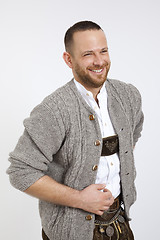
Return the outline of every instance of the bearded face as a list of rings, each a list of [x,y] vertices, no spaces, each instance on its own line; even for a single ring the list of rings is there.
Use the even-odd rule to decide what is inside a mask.
[[[85,31],[79,31],[74,33],[71,52],[65,52],[63,56],[66,63],[71,68],[75,79],[79,82],[88,90],[92,92],[98,92],[103,84],[106,80],[110,66],[110,60],[108,50],[107,41],[104,32],[101,30],[87,30]]]
[[[110,68],[110,61],[108,62],[105,61],[102,66],[98,65],[93,65],[86,67],[82,66],[77,63],[75,65],[74,71],[77,78],[81,84],[88,87],[89,88],[97,88],[101,87],[106,80],[108,73],[108,72]]]
[[[106,80],[108,72],[110,68],[110,60],[109,56],[107,43],[105,35],[103,31],[101,30],[86,30],[88,31],[78,32],[74,33],[73,38],[73,53],[71,57],[71,65],[74,77],[80,83],[89,90],[91,87],[91,89],[96,88],[100,88]]]

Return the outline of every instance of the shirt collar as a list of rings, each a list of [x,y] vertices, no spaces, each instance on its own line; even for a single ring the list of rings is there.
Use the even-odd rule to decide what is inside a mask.
[[[74,82],[78,90],[81,94],[83,97],[84,97],[88,96],[89,98],[89,96],[93,98],[93,96],[92,92],[87,90],[83,85],[74,79]],[[104,83],[102,87],[102,89],[101,87],[99,94],[98,92],[97,98],[102,98],[100,97],[104,96],[104,93],[106,96],[107,93],[106,88]]]

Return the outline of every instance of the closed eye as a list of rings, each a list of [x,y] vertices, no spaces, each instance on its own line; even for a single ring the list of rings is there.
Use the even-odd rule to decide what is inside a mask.
[[[107,53],[108,51],[108,49],[104,49],[106,50],[102,50],[101,53]]]
[[[92,55],[92,53],[86,53],[82,56],[88,56]]]

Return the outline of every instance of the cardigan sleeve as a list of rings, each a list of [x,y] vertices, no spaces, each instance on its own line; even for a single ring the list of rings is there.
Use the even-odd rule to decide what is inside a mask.
[[[144,117],[144,115],[142,111],[142,101],[141,96],[137,88],[131,84],[128,84],[129,88],[129,89],[131,96],[130,100],[132,109],[133,127],[133,145],[134,147],[136,143],[141,136],[141,132],[143,127]]]
[[[31,113],[30,117],[24,120],[24,127],[25,127],[23,135],[20,138],[13,152],[10,153],[9,161],[11,162],[10,166],[7,171],[9,175],[11,184],[16,188],[22,191],[24,191],[35,182],[40,178],[45,175],[48,170],[48,165],[53,161],[53,156],[60,148],[63,142],[65,135],[65,130],[64,125],[57,106],[55,104],[54,110],[52,109],[44,103],[40,103]]]

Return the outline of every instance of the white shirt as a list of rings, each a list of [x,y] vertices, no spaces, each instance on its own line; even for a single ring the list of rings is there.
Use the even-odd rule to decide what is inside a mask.
[[[106,137],[110,136],[115,135],[115,132],[109,116],[107,105],[107,92],[104,83],[98,95],[97,96],[99,104],[99,107],[93,96],[92,92],[91,92],[87,90],[78,82],[74,79],[75,84],[78,90],[81,94],[84,99],[87,103],[96,113],[99,123],[101,131],[102,137]],[[120,165],[119,158],[117,153],[114,154],[109,156],[101,156],[100,159],[95,183],[98,184],[104,183],[106,184],[106,188],[110,190],[111,191],[114,198],[116,198],[120,193]]]

